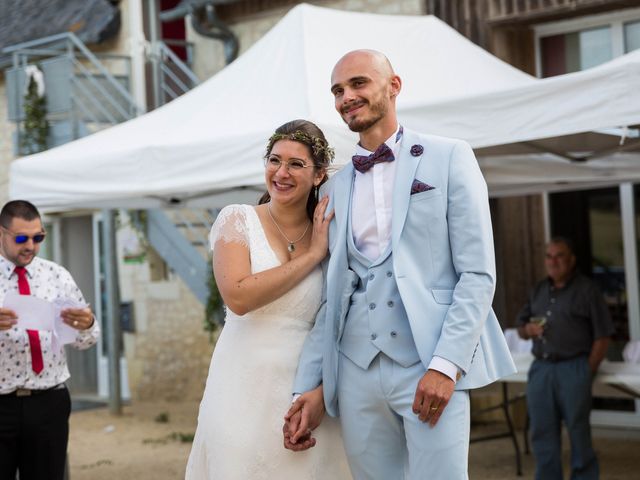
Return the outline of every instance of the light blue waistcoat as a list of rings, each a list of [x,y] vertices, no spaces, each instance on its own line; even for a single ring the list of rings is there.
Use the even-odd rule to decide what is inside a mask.
[[[407,314],[401,299],[393,271],[393,256],[390,243],[377,260],[372,261],[360,252],[355,245],[351,225],[351,217],[348,221],[347,252],[349,268],[356,273],[359,278],[358,285],[351,285],[355,289],[352,295],[343,333],[340,343],[340,351],[358,366],[366,370],[378,353],[382,352],[402,366],[407,367],[420,361],[411,330]]]

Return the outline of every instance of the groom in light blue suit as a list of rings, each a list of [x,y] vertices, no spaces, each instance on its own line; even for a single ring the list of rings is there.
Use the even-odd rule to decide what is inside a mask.
[[[304,434],[317,426],[323,415],[317,399],[321,391],[329,415],[340,416],[347,455],[355,480],[433,479],[452,480],[468,478],[467,469],[470,421],[468,389],[481,387],[516,371],[491,304],[495,286],[495,267],[487,188],[472,150],[465,142],[416,133],[398,125],[395,102],[402,83],[382,53],[364,50],[347,53],[334,67],[331,86],[336,108],[348,126],[360,136],[353,161],[330,180],[323,191],[331,197],[328,211],[335,210],[329,236],[330,258],[324,266],[326,279],[323,304],[302,351],[293,391],[301,394],[288,414],[284,445],[295,450],[314,445]]]

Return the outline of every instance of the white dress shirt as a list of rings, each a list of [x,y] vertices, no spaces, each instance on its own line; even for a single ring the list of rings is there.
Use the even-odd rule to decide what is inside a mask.
[[[359,251],[372,261],[376,260],[388,246],[391,235],[391,223],[393,188],[397,163],[395,160],[391,162],[379,162],[366,172],[362,173],[356,170],[352,196],[352,228],[355,245]],[[385,142],[397,159],[401,143],[395,141],[398,132],[397,128],[393,135]],[[372,153],[357,143],[356,154],[366,156]]]
[[[369,259],[374,261],[386,250],[391,238],[391,229],[393,190],[397,163],[400,151],[401,138],[396,142],[399,127],[385,142],[393,152],[396,160],[389,162],[382,162],[374,164],[367,172],[362,173],[356,170],[352,193],[352,224],[353,238],[356,248]],[[434,356],[429,364],[429,368],[443,373],[456,381],[459,370],[455,364],[441,357]],[[361,145],[357,144],[355,154],[367,156],[374,152],[364,149]]]
[[[0,330],[0,394],[10,393],[19,388],[32,389],[48,389],[66,381],[70,376],[63,346],[55,352],[52,347],[52,333],[48,331],[39,331],[44,368],[37,376],[32,369],[30,347],[27,330],[15,326],[9,330]],[[82,304],[86,303],[79,289],[68,271],[53,262],[35,257],[31,263],[25,267],[32,296],[51,302],[57,299],[65,299]],[[9,291],[18,292],[18,282],[14,264],[0,255],[0,305],[4,304],[4,297]],[[72,346],[79,349],[85,349],[95,344],[99,336],[100,330],[98,322],[94,320],[93,326],[86,330],[78,330],[76,339]]]

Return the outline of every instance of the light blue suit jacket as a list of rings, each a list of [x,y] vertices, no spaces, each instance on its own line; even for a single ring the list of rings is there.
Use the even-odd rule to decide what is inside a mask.
[[[421,134],[405,129],[402,137],[393,193],[391,242],[395,276],[420,358],[426,369],[434,355],[447,359],[459,367],[463,373],[455,389],[469,389],[481,387],[516,371],[499,324],[491,306],[495,285],[495,266],[493,239],[486,184],[470,146],[462,141]],[[323,263],[325,282],[322,305],[302,350],[294,385],[294,392],[305,392],[323,383],[326,409],[330,415],[338,415],[337,381],[340,340],[356,275],[348,268],[347,251],[347,221],[354,174],[353,166],[350,162],[325,185],[324,192],[330,196],[328,210],[335,209],[335,217],[331,224],[329,237],[330,258]],[[414,178],[435,188],[410,195]],[[415,145],[421,145],[424,152],[414,157],[409,150]]]

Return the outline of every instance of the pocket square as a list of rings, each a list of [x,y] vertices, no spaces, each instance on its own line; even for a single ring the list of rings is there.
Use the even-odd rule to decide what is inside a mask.
[[[411,189],[411,195],[422,192],[426,192],[427,191],[432,190],[436,187],[431,186],[416,179],[414,179]]]

